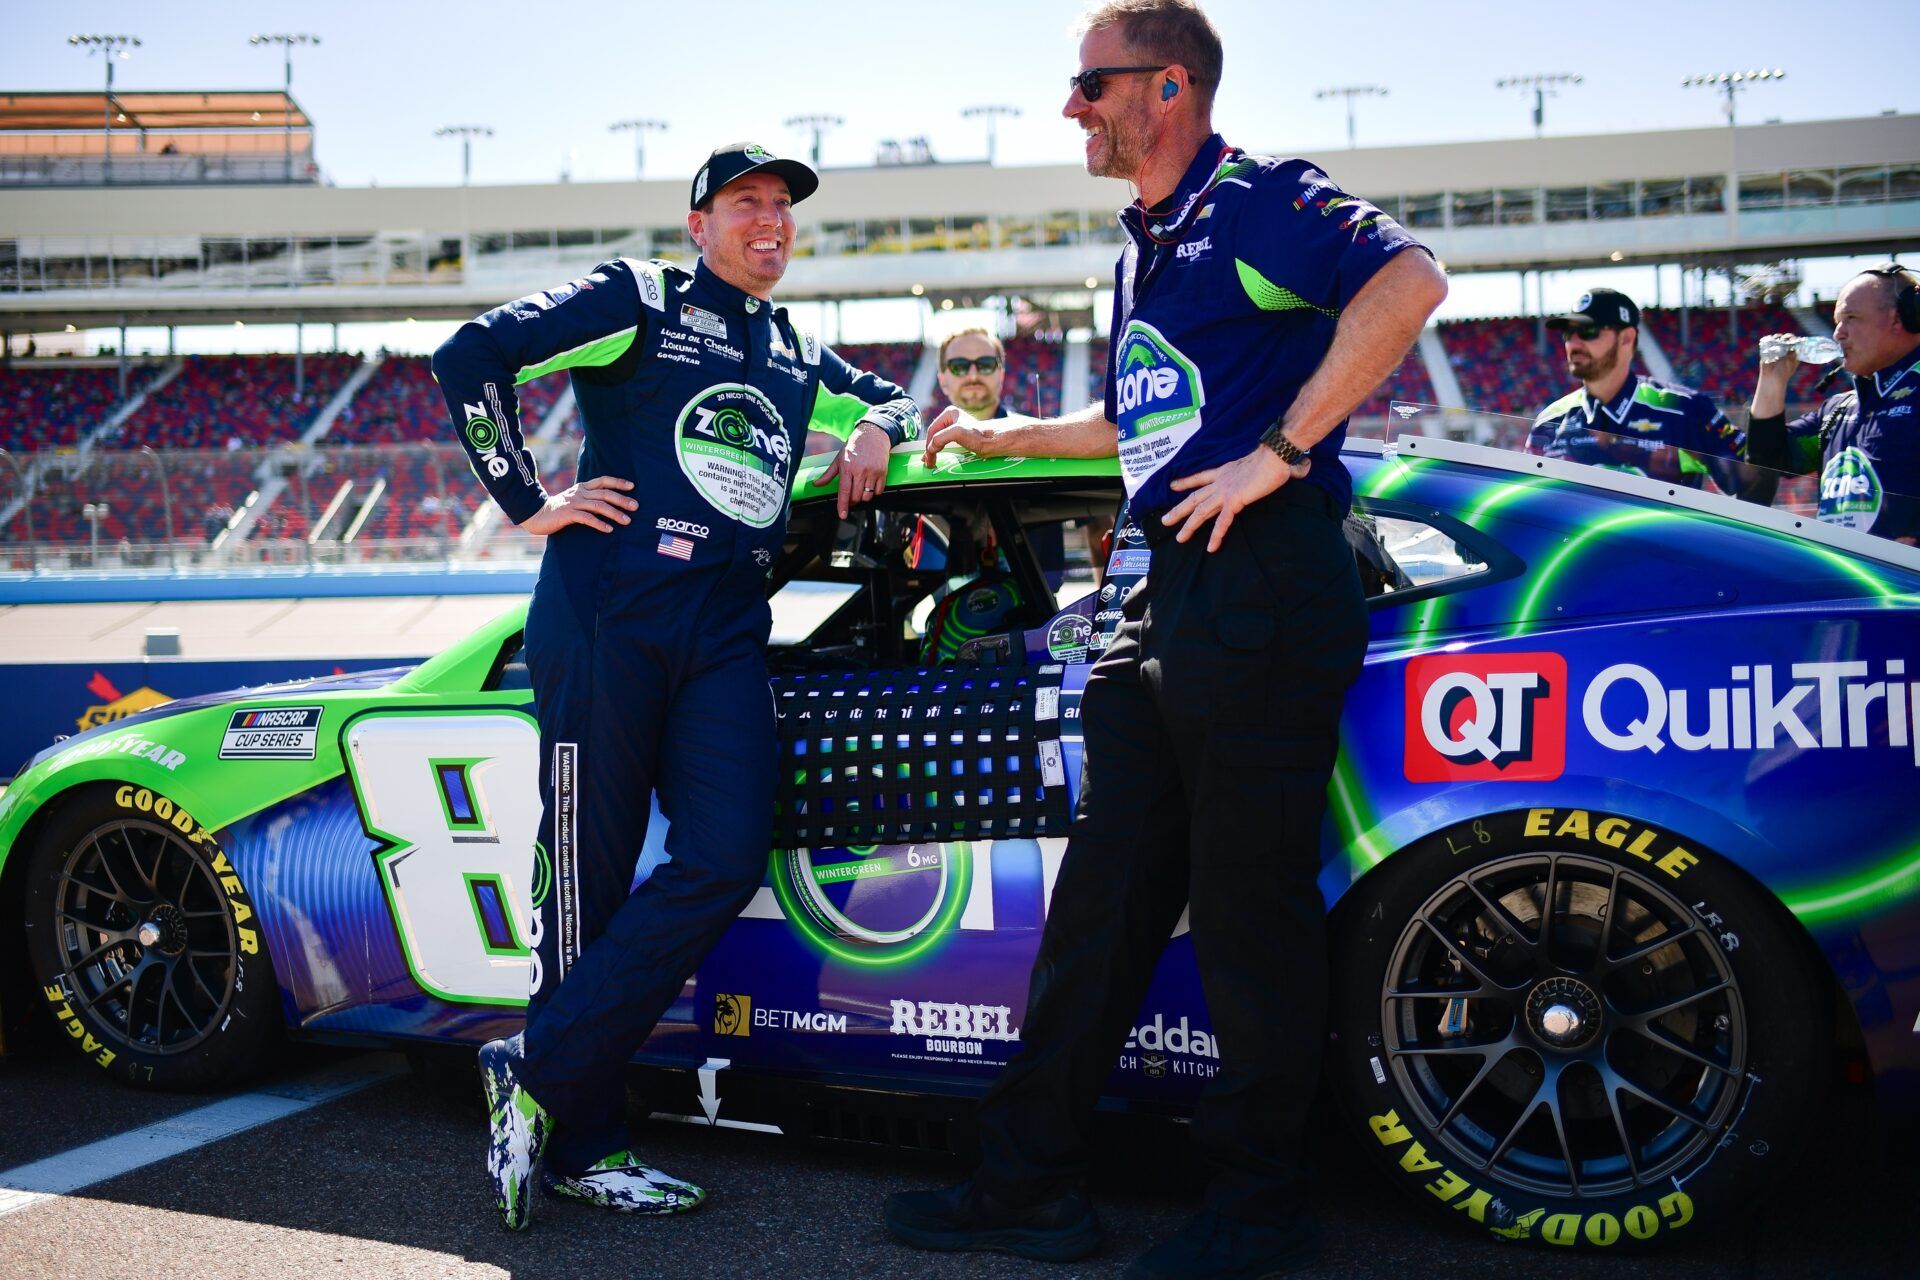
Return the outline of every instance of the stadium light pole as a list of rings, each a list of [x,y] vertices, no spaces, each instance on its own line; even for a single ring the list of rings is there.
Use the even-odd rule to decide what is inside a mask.
[[[255,34],[249,38],[249,44],[258,47],[266,45],[280,45],[283,50],[283,89],[286,99],[284,108],[285,122],[285,180],[290,183],[292,179],[291,150],[291,54],[293,46],[306,44],[319,45],[320,37],[310,33]]]
[[[1498,79],[1495,83],[1497,89],[1517,88],[1523,91],[1531,91],[1534,97],[1533,120],[1536,137],[1542,136],[1544,121],[1544,102],[1547,97],[1558,96],[1558,87],[1583,84],[1583,75],[1571,73],[1537,73]]]
[[[141,47],[142,41],[136,36],[121,34],[86,34],[71,36],[68,40],[69,45],[82,48],[89,54],[100,53],[106,63],[104,115],[104,185],[111,185],[111,131],[113,119],[113,76],[115,60],[127,60],[130,56],[129,48]]]
[[[816,113],[791,117],[784,122],[786,127],[809,132],[811,140],[810,153],[813,168],[818,169],[821,165],[821,139],[826,132],[844,125],[844,119],[830,114]]]
[[[632,131],[635,137],[636,180],[644,180],[644,142],[646,134],[653,131],[664,131],[669,127],[666,122],[654,119],[636,119],[623,120],[612,123],[609,127],[610,132]]]
[[[1722,91],[1725,97],[1724,110],[1730,127],[1735,126],[1736,95],[1754,83],[1784,79],[1786,72],[1777,68],[1699,75],[1686,77],[1681,83],[1682,87],[1708,87]]]
[[[1344,98],[1346,103],[1348,147],[1352,150],[1356,145],[1355,112],[1355,99],[1362,97],[1383,97],[1388,95],[1388,88],[1377,85],[1354,85],[1316,90],[1315,99]]]
[[[985,119],[987,131],[987,161],[990,166],[995,163],[997,151],[997,122],[999,118],[1017,118],[1022,114],[1017,107],[1003,104],[987,104],[962,109],[960,113],[963,119]]]
[[[494,137],[494,130],[489,126],[468,124],[443,126],[435,130],[434,136],[439,137],[458,136],[462,142],[463,167],[462,187],[470,185],[471,151],[471,142],[474,137]]]

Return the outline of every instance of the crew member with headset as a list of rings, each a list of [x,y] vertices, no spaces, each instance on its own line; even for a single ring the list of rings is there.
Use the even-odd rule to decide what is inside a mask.
[[[1088,679],[1080,708],[1086,752],[1079,803],[1035,962],[1017,1053],[979,1110],[982,1161],[971,1180],[946,1190],[894,1194],[883,1212],[893,1236],[924,1249],[1001,1249],[1048,1261],[1078,1258],[1097,1246],[1100,1228],[1086,1195],[1092,1112],[1183,908],[1223,1057],[1194,1114],[1193,1135],[1217,1169],[1193,1223],[1134,1262],[1127,1276],[1264,1275],[1307,1265],[1319,1248],[1302,1143],[1323,1047],[1327,982],[1319,836],[1344,697],[1363,660],[1369,624],[1354,559],[1342,532],[1352,481],[1339,456],[1348,414],[1400,363],[1447,289],[1438,264],[1392,219],[1302,160],[1249,155],[1215,133],[1209,117],[1223,62],[1219,35],[1194,0],[1106,0],[1088,13],[1064,114],[1084,129],[1088,172],[1136,183],[1140,196],[1120,216],[1128,237],[1118,265],[1106,402],[1056,418],[998,423],[941,415],[927,441],[928,458],[949,441],[985,455],[1119,457],[1133,519],[1152,545],[1146,583],[1125,600],[1117,634]]]
[[[1920,289],[1912,272],[1895,263],[1856,274],[1843,288],[1834,307],[1834,337],[1843,350],[1840,364],[1820,382],[1821,389],[1843,372],[1852,375],[1853,386],[1789,423],[1785,416],[1787,389],[1800,360],[1792,350],[1761,365],[1750,407],[1748,461],[1795,475],[1820,470],[1819,519],[1914,546],[1920,539],[1920,399]]]
[[[771,619],[764,584],[784,537],[791,477],[809,421],[836,401],[857,405],[844,445],[816,483],[840,480],[839,514],[883,490],[890,447],[918,436],[917,409],[899,386],[851,368],[771,303],[796,237],[792,205],[815,192],[819,178],[805,165],[746,142],[714,150],[693,181],[687,227],[701,254],[692,273],[664,262],[608,261],[583,278],[495,309],[461,327],[436,353],[432,364],[476,473],[510,520],[549,539],[527,617],[526,648],[540,724],[543,813],[535,856],[550,861],[551,885],[529,925],[534,955],[526,1031],[479,1051],[493,1134],[487,1164],[506,1226],[527,1226],[536,1167],[550,1192],[615,1209],[654,1214],[692,1209],[704,1198],[700,1188],[647,1167],[627,1148],[624,1070],[686,979],[762,882],[771,836],[777,738],[764,658]],[[544,491],[518,423],[515,384],[568,368],[587,432],[576,485],[554,495]],[[633,885],[655,791],[669,822],[665,859]]]

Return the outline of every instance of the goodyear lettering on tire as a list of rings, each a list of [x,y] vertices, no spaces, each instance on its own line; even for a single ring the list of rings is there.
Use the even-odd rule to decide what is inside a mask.
[[[169,826],[186,837],[206,855],[226,897],[242,955],[253,955],[259,952],[259,934],[256,926],[249,924],[256,916],[249,897],[231,864],[212,833],[169,798],[147,789],[124,785],[115,792],[115,803],[124,810],[148,816]]]
[[[1396,1110],[1369,1116],[1369,1127],[1375,1138],[1388,1149],[1406,1145],[1399,1159],[1399,1169],[1419,1180],[1426,1191],[1504,1239],[1525,1239],[1535,1236],[1549,1244],[1571,1246],[1582,1239],[1598,1248],[1612,1245],[1625,1235],[1640,1243],[1650,1239],[1662,1230],[1679,1230],[1695,1216],[1692,1201],[1684,1191],[1674,1190],[1650,1202],[1631,1206],[1623,1214],[1611,1212],[1547,1214],[1543,1207],[1517,1213],[1498,1198],[1495,1192],[1481,1187],[1432,1156],[1401,1121]]]

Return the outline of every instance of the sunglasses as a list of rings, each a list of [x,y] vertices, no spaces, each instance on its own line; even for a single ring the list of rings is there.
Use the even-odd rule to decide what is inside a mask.
[[[1070,77],[1070,92],[1076,87],[1088,103],[1096,102],[1104,92],[1103,78],[1126,74],[1152,73],[1166,70],[1163,65],[1149,66],[1099,67],[1084,70]]]
[[[949,358],[945,363],[945,369],[952,376],[959,377],[964,376],[972,369],[984,374],[990,374],[999,370],[1002,364],[1001,357],[989,355],[974,359],[958,358]]]
[[[1564,331],[1567,335],[1577,337],[1584,341],[1591,342],[1597,339],[1602,333],[1613,331],[1613,327],[1590,324],[1565,325]]]

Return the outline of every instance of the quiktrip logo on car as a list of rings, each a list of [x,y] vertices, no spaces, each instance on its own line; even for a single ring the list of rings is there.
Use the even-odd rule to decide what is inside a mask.
[[[1564,772],[1566,749],[1567,673],[1565,658],[1553,652],[1482,655],[1448,655],[1413,658],[1406,667],[1404,772],[1411,782],[1490,781],[1551,781]]]

